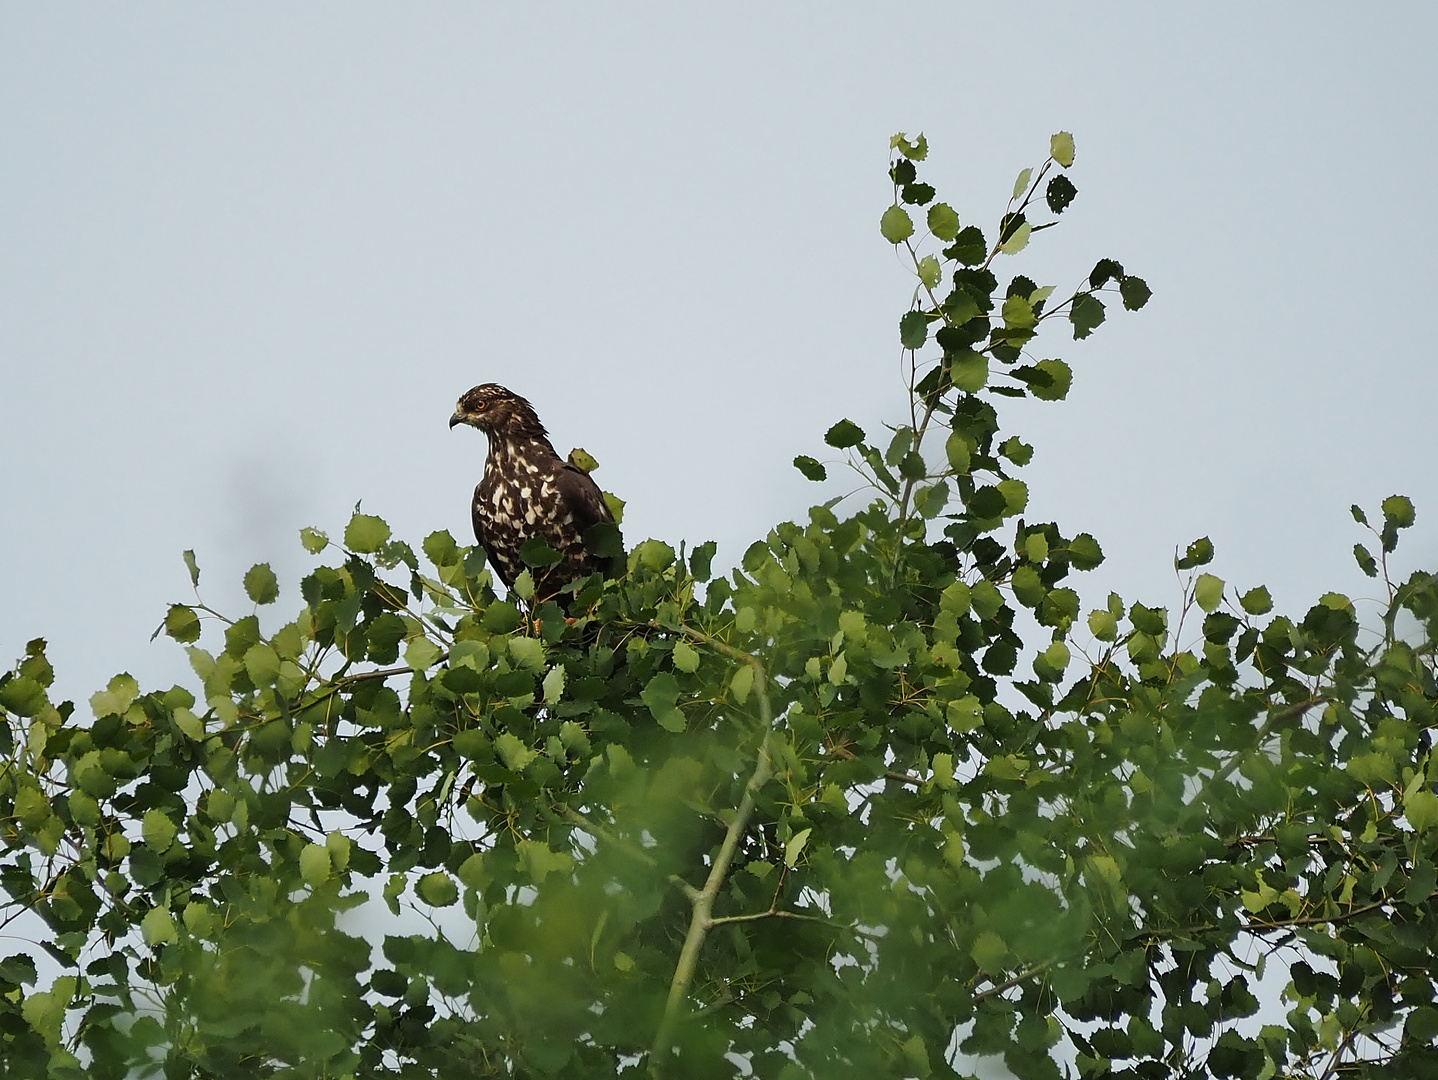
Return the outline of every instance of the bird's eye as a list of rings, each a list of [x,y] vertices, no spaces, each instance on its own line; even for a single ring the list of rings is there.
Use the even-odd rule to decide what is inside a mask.
[[[482,400],[477,402],[475,406],[475,411],[481,411],[486,408],[487,402]]]

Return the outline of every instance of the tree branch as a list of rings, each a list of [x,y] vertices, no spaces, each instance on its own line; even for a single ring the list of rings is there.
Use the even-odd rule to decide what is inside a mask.
[[[649,1055],[649,1072],[656,1078],[661,1076],[671,1054],[675,1028],[682,1014],[687,993],[696,971],[704,940],[715,922],[711,914],[713,905],[754,811],[756,792],[774,775],[771,754],[772,716],[767,690],[767,675],[761,662],[755,657],[689,627],[681,627],[686,635],[751,665],[755,673],[755,689],[764,734],[758,752],[755,766],[702,889],[690,890],[691,920],[671,984],[663,1016]]]

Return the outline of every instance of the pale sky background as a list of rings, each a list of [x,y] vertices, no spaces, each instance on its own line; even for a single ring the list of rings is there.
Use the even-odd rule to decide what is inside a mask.
[[[1404,569],[1438,563],[1434,362],[1426,325],[1438,248],[1432,199],[1438,6],[1430,4],[611,4],[5,4],[0,21],[0,665],[46,635],[64,695],[83,699],[122,669],[149,687],[194,681],[178,646],[147,639],[170,603],[191,597],[180,551],[196,549],[209,602],[243,615],[240,575],[261,560],[281,574],[281,618],[298,609],[302,524],[340,534],[357,499],[414,544],[439,527],[468,542],[468,495],[482,468],[483,438],[445,425],[457,395],[479,381],[499,381],[533,399],[561,452],[582,444],[602,462],[597,480],[629,501],[626,538],[719,539],[725,566],[773,524],[842,489],[809,485],[787,464],[797,452],[825,457],[821,433],[843,415],[873,431],[902,414],[897,327],[912,284],[878,231],[890,134],[925,131],[934,150],[922,173],[966,221],[991,231],[1018,170],[1044,158],[1052,131],[1075,133],[1078,198],[1061,223],[1000,269],[1072,289],[1101,255],[1118,258],[1155,291],[1142,314],[1115,313],[1088,343],[1050,332],[1036,353],[1067,358],[1077,374],[1068,402],[1006,407],[1010,428],[1036,445],[1029,516],[1099,536],[1110,562],[1080,587],[1092,605],[1110,588],[1152,604],[1174,602],[1173,548],[1208,533],[1219,548],[1214,572],[1244,587],[1268,583],[1282,608],[1299,614],[1328,588],[1372,595],[1349,555],[1360,535],[1346,508],[1404,491],[1419,507],[1399,561]]]

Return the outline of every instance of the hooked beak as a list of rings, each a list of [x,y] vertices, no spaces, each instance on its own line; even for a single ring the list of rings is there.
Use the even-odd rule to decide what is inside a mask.
[[[451,429],[458,425],[464,424],[468,422],[465,416],[461,413],[457,411],[451,416],[448,427]]]

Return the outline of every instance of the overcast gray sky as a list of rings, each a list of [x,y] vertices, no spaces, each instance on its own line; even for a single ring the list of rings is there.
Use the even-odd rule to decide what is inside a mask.
[[[1347,506],[1404,491],[1419,505],[1404,567],[1438,562],[1434,364],[1426,324],[1438,247],[1431,201],[1438,8],[1430,4],[610,4],[6,4],[0,36],[0,654],[7,663],[31,636],[48,636],[64,693],[83,698],[121,669],[152,685],[187,678],[181,650],[148,637],[169,603],[190,595],[179,552],[196,549],[210,602],[243,613],[238,580],[252,562],[270,561],[281,575],[283,618],[297,608],[301,524],[340,532],[356,499],[414,543],[437,527],[468,540],[467,496],[482,467],[482,438],[444,423],[461,390],[497,380],[533,399],[562,452],[581,444],[602,461],[598,480],[628,500],[627,538],[719,539],[722,560],[832,491],[811,486],[786,464],[844,414],[872,430],[902,410],[896,325],[912,285],[878,231],[890,134],[925,131],[934,150],[923,172],[966,221],[993,226],[1019,168],[1041,161],[1055,130],[1076,134],[1076,205],[1005,270],[1071,289],[1101,255],[1118,258],[1155,290],[1144,313],[1116,316],[1087,343],[1040,339],[1039,353],[1069,359],[1077,378],[1068,402],[1008,408],[1011,425],[1037,446],[1029,516],[1096,533],[1110,557],[1084,593],[1173,602],[1172,548],[1206,532],[1218,545],[1217,573],[1244,586],[1267,582],[1284,608],[1301,611],[1329,587],[1362,594]]]

